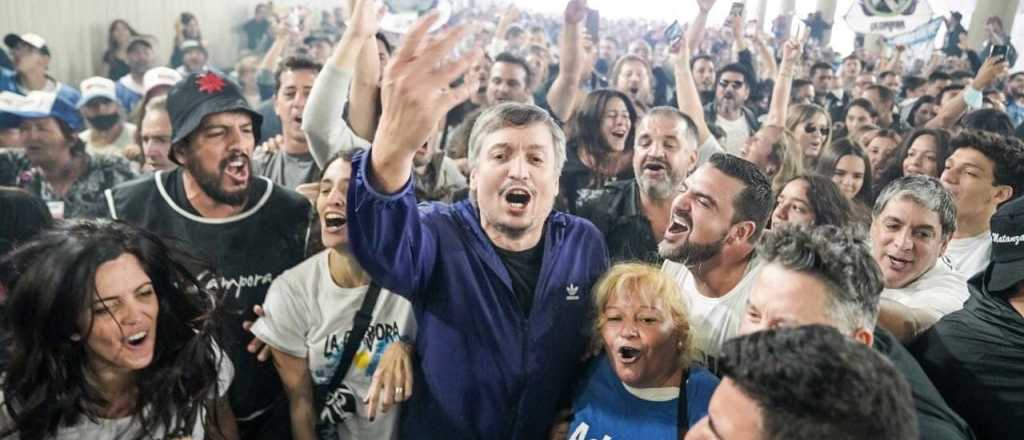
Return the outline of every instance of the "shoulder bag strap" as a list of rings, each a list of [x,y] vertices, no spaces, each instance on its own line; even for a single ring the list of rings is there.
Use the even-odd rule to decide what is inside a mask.
[[[330,381],[327,385],[327,389],[332,390],[339,386],[350,368],[353,359],[357,351],[358,347],[363,339],[372,320],[372,314],[378,298],[381,288],[376,282],[371,281],[368,289],[360,307],[355,316],[353,326],[348,338],[345,342],[343,349],[341,358],[332,376]]]
[[[684,436],[687,431],[689,426],[688,421],[688,403],[686,387],[688,381],[689,369],[684,369],[681,381],[678,402],[677,423],[680,440]]]

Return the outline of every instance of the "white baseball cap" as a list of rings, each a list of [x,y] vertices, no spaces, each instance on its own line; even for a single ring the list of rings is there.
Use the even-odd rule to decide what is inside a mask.
[[[18,43],[22,42],[39,50],[44,54],[48,56],[50,55],[45,39],[37,34],[31,33],[26,33],[20,34],[10,33],[5,36],[4,41],[5,45],[12,50]]]
[[[183,79],[182,75],[175,70],[164,66],[150,68],[144,75],[143,82],[143,96],[148,95],[153,88],[159,86],[172,86]]]
[[[116,92],[116,86],[114,82],[107,78],[96,76],[83,80],[80,86],[81,97],[76,106],[80,109],[96,98],[106,98],[118,103]]]

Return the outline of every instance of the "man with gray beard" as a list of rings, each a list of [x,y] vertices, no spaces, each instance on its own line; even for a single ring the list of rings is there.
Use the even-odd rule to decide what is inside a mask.
[[[651,263],[657,263],[661,260],[657,251],[658,244],[668,226],[671,215],[671,204],[683,182],[693,169],[697,159],[697,128],[689,117],[672,107],[655,107],[638,123],[634,146],[633,167],[635,179],[610,183],[602,189],[583,193],[577,208],[578,215],[591,220],[604,235],[612,261],[642,260]]]
[[[737,333],[753,283],[763,265],[753,251],[772,211],[773,197],[768,179],[754,164],[734,156],[718,153],[686,179],[685,188],[673,201],[669,224],[658,247],[660,256],[666,259],[662,270],[676,279],[681,287],[695,336],[694,347],[714,371],[713,358],[718,356],[723,342]]]

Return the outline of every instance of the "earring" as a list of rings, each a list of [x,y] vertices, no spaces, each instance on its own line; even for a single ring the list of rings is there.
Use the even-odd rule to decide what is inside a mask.
[[[75,342],[79,342],[81,340],[81,336],[79,334],[75,333],[70,336],[70,340]]]

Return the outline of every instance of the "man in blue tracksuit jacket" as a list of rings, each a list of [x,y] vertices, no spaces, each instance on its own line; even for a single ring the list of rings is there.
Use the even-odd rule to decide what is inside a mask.
[[[470,140],[471,200],[451,205],[436,203],[417,206],[410,174],[415,153],[445,112],[467,97],[475,83],[449,90],[445,87],[468,67],[468,58],[434,70],[437,54],[447,53],[463,30],[455,29],[431,43],[424,40],[426,28],[436,17],[431,15],[406,35],[406,42],[382,78],[383,112],[371,152],[355,157],[348,195],[347,218],[352,249],[359,262],[381,286],[412,299],[419,327],[415,348],[414,393],[402,410],[401,437],[412,439],[545,439],[561,402],[577,378],[590,339],[590,289],[608,266],[607,251],[600,232],[588,221],[552,210],[565,153],[565,136],[546,112],[532,105],[505,103],[486,110],[477,122]]]

